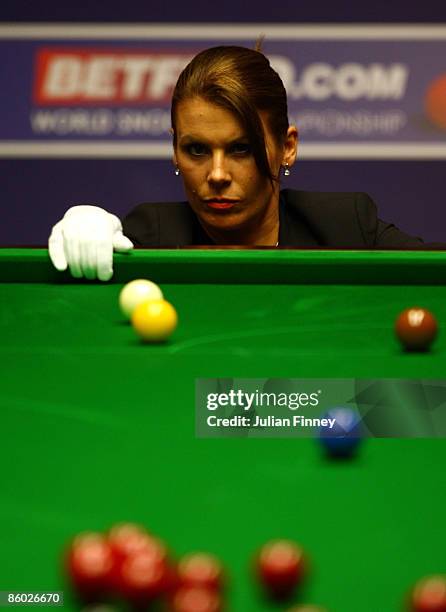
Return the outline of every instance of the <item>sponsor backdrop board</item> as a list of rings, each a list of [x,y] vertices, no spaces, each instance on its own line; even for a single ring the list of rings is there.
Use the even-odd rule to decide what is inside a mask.
[[[2,96],[1,111],[6,120],[0,124],[0,156],[6,184],[6,221],[0,235],[2,244],[44,243],[49,229],[69,204],[92,201],[120,214],[140,200],[162,200],[182,197],[181,184],[174,179],[169,159],[171,155],[169,101],[178,73],[197,51],[216,44],[237,44],[251,46],[260,32],[268,32],[263,48],[284,81],[288,94],[290,119],[300,130],[300,163],[286,186],[305,189],[369,191],[378,203],[382,217],[428,240],[445,240],[442,169],[446,159],[446,25],[290,25],[248,24],[128,25],[13,24],[0,26],[0,46],[5,60],[0,68],[0,87],[7,95]]]

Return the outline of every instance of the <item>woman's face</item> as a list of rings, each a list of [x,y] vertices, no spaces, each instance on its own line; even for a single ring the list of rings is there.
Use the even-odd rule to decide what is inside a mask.
[[[277,217],[279,186],[276,182],[273,187],[269,178],[259,174],[245,131],[236,117],[230,112],[201,98],[197,97],[182,101],[177,107],[176,118],[176,144],[174,162],[180,169],[189,203],[210,235],[245,232],[250,235],[258,224],[266,223],[271,216]],[[295,158],[297,131],[291,127],[292,134],[284,146],[279,146],[270,132],[265,119],[261,114],[265,135],[268,159],[273,175],[278,175],[282,164],[286,161],[291,166]]]

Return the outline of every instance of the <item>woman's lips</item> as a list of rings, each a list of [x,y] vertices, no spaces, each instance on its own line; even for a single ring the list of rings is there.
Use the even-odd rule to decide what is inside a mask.
[[[216,199],[208,199],[206,200],[205,201],[206,205],[213,209],[220,210],[227,210],[233,207],[234,207],[237,202],[236,200]]]

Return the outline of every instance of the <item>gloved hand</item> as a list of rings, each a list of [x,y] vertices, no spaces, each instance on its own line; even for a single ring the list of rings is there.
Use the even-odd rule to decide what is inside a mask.
[[[48,244],[50,259],[57,270],[62,271],[69,267],[72,276],[77,278],[98,279],[104,281],[109,280],[113,274],[113,251],[126,252],[133,248],[133,244],[122,232],[122,224],[116,216],[99,207],[87,205],[79,205],[69,209],[64,216],[52,229]]]

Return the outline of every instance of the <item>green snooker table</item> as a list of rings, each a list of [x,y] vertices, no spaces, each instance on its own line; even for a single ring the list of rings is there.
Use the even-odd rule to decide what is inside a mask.
[[[70,537],[84,530],[105,530],[119,521],[137,521],[165,540],[177,556],[196,550],[210,551],[223,560],[229,575],[227,612],[261,612],[286,610],[287,606],[266,601],[251,575],[252,554],[267,540],[280,537],[295,539],[308,552],[309,572],[294,601],[323,605],[331,612],[388,612],[404,610],[407,591],[420,576],[446,572],[446,439],[367,439],[353,461],[328,461],[315,439],[229,437],[213,439],[195,437],[195,379],[200,378],[445,378],[446,334],[441,332],[430,353],[410,354],[403,352],[393,334],[394,319],[406,306],[425,306],[436,315],[441,331],[446,328],[446,252],[374,252],[259,250],[140,250],[115,257],[115,275],[110,283],[75,281],[51,268],[46,249],[4,249],[0,249],[1,418],[2,442],[0,517],[0,591],[65,591],[65,610],[81,609],[61,577],[61,556]],[[154,280],[177,309],[180,324],[168,343],[143,346],[118,311],[117,298],[123,283],[140,276]]]

